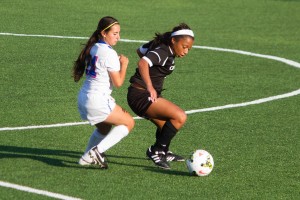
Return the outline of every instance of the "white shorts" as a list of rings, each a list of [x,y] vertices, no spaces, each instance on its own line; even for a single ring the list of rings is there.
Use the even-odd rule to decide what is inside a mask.
[[[91,125],[94,125],[101,122],[105,121],[111,112],[112,112],[116,105],[114,98],[107,94],[95,94],[87,93],[81,90],[78,96],[78,108],[80,115],[83,120],[88,120]]]

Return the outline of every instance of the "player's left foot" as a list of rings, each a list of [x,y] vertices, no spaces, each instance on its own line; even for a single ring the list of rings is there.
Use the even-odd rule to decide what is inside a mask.
[[[94,147],[88,151],[88,155],[92,158],[93,162],[94,163],[98,165],[102,169],[107,169],[108,167],[107,162],[105,158],[104,154],[99,152],[97,146]]]
[[[95,163],[94,159],[90,157],[89,153],[87,152],[79,159],[78,164],[79,164],[83,166],[84,166],[93,165],[91,164],[97,165],[97,163]],[[102,153],[103,156],[106,161],[107,161],[107,157],[105,153]]]
[[[185,161],[185,158],[179,155],[177,155],[170,151],[167,151],[166,154],[166,161],[169,162],[174,161],[178,162],[182,162]]]

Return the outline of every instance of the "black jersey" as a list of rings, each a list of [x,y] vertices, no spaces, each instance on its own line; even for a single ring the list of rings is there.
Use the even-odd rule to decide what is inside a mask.
[[[171,48],[168,46],[164,44],[160,44],[160,45],[153,49],[150,48],[151,44],[152,41],[149,42],[141,46],[139,50],[144,56],[141,58],[144,59],[148,62],[149,66],[149,72],[153,87],[159,92],[161,92],[163,87],[163,83],[166,76],[172,73],[175,68],[175,56]],[[133,83],[137,83],[142,86],[146,88],[146,85],[141,76],[137,67],[135,74],[130,78],[130,82]]]

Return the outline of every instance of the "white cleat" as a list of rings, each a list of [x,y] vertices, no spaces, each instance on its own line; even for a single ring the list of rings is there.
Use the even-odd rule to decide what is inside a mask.
[[[90,156],[87,151],[80,159],[78,163],[79,164],[85,166],[95,164],[97,163],[94,163],[94,161]]]

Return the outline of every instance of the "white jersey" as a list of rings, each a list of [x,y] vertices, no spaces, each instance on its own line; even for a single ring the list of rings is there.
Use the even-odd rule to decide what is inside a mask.
[[[90,63],[86,70],[86,79],[78,95],[78,108],[82,119],[89,121],[91,125],[97,124],[105,120],[113,110],[116,105],[115,100],[110,96],[113,88],[113,85],[109,75],[110,71],[120,71],[120,63],[119,58],[115,50],[112,49],[112,47],[103,42],[97,42],[91,49],[90,53],[92,58]]]
[[[109,71],[120,71],[120,63],[119,58],[116,51],[112,47],[107,44],[103,42],[97,42],[91,49],[90,54],[92,59],[89,65],[86,70],[86,79],[82,88],[86,93],[100,93],[111,94],[113,87],[109,74]]]

